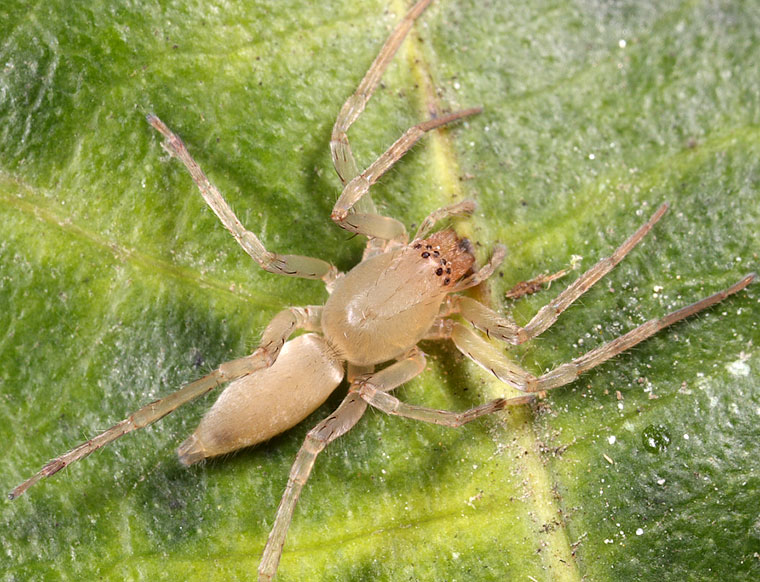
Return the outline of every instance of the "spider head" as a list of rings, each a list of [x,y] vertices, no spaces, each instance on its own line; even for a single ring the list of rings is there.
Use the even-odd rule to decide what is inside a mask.
[[[460,279],[470,271],[475,262],[472,245],[468,239],[459,237],[452,228],[436,232],[426,239],[419,239],[413,242],[411,246],[420,254],[420,258],[428,262],[430,267],[435,275],[440,280],[442,287],[448,287]]]

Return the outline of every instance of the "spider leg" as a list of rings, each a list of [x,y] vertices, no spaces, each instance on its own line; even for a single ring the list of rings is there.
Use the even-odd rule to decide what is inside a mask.
[[[441,208],[434,211],[423,220],[413,238],[413,240],[424,238],[430,231],[437,222],[453,216],[469,215],[476,209],[476,203],[472,200],[464,200],[464,201]]]
[[[174,133],[156,116],[148,114],[147,119],[151,126],[164,136],[165,140],[162,145],[167,152],[178,159],[184,164],[200,191],[204,199],[223,224],[230,232],[239,244],[264,270],[279,274],[304,278],[323,279],[329,290],[339,274],[336,268],[323,260],[299,255],[288,255],[269,252],[256,235],[246,229],[234,213],[219,191],[209,180],[198,164],[191,156],[182,140]]]
[[[367,252],[369,256],[381,251],[382,243],[371,239],[395,240],[407,238],[404,226],[398,220],[379,215],[368,189],[389,169],[427,132],[466,116],[481,112],[480,108],[469,109],[441,116],[419,124],[406,131],[387,151],[361,174],[358,168],[347,135],[348,130],[364,110],[392,59],[415,21],[432,0],[419,0],[407,13],[389,36],[356,90],[343,105],[334,125],[330,144],[334,166],[344,186],[344,190],[333,208],[331,218],[344,229],[370,237]]]
[[[361,114],[372,96],[389,64],[418,16],[422,13],[432,0],[420,0],[411,8],[389,36],[356,90],[345,102],[340,111],[333,127],[330,145],[334,166],[344,186],[359,174],[358,170],[347,135],[348,130]],[[375,213],[375,208],[370,196],[366,195],[362,201],[363,206],[357,209],[362,212]]]
[[[528,295],[534,294],[540,290],[545,286],[548,286],[555,280],[565,276],[572,268],[566,268],[551,274],[543,273],[529,280],[519,282],[508,291],[504,297],[514,301]]]
[[[559,315],[621,261],[643,238],[668,209],[668,204],[662,204],[647,222],[642,226],[608,257],[602,259],[583,274],[548,304],[541,308],[531,320],[523,327],[519,326],[472,299],[464,297],[457,298],[459,311],[463,317],[489,336],[514,344],[521,344],[541,334],[557,320]],[[452,291],[459,291],[458,287]]]
[[[453,216],[469,215],[473,212],[476,206],[475,202],[471,200],[465,200],[436,210],[429,214],[422,222],[418,230],[414,236],[414,240],[423,238],[432,228],[437,222]],[[386,240],[374,238],[369,238],[362,258],[363,261],[373,256],[399,248],[407,245],[407,238],[405,235],[394,240]]]
[[[305,308],[291,308],[280,313],[274,318],[264,332],[260,346],[251,355],[224,363],[215,370],[203,377],[182,387],[177,391],[165,397],[150,403],[98,435],[45,464],[41,470],[9,492],[9,499],[15,499],[40,480],[56,473],[62,469],[131,432],[145,427],[159,420],[182,405],[207,393],[222,384],[271,366],[288,336],[297,328],[312,330],[318,330],[322,307],[307,307]]]
[[[387,67],[417,18],[432,0],[420,0],[411,8],[389,36],[356,90],[343,105],[336,119],[332,132],[330,146],[334,166],[344,186],[357,176],[359,172],[347,135],[348,130],[365,109],[367,103],[377,87]],[[368,192],[354,206],[355,211],[362,214],[377,215],[377,208]],[[368,238],[363,259],[386,251],[384,239]],[[405,230],[395,225],[395,229],[405,235]],[[403,235],[400,239],[402,243],[407,243]],[[394,226],[392,221],[388,224]]]
[[[447,411],[407,404],[373,384],[370,377],[360,385],[358,392],[365,401],[376,408],[390,414],[450,427],[458,427],[484,415],[499,411],[509,406],[527,404],[536,397],[533,393],[545,391],[571,383],[581,374],[645,340],[658,331],[719,302],[743,289],[757,277],[753,273],[726,289],[660,318],[650,320],[631,331],[547,373],[537,377],[526,371],[473,331],[458,323],[442,318],[435,322],[424,339],[451,339],[462,353],[506,383],[529,394],[510,398],[500,398],[461,412]]]
[[[274,576],[280,560],[287,532],[297,502],[304,485],[308,479],[317,455],[331,442],[346,433],[356,424],[366,410],[367,404],[356,390],[366,382],[370,382],[380,390],[390,391],[424,371],[425,359],[421,351],[415,348],[406,357],[378,372],[356,378],[352,383],[349,393],[334,413],[320,423],[309,432],[292,466],[287,485],[277,512],[274,525],[267,542],[259,568],[259,581],[270,581]]]
[[[440,116],[418,124],[409,129],[374,162],[363,172],[352,179],[344,188],[332,211],[331,219],[344,229],[367,236],[388,240],[404,237],[406,232],[404,226],[397,220],[371,212],[356,212],[356,204],[368,194],[370,187],[374,184],[427,132],[470,115],[481,112],[482,108],[472,108]]]
[[[403,401],[366,381],[359,388],[358,393],[368,404],[388,414],[455,428],[472,421],[484,415],[493,413],[503,409],[508,406],[525,404],[535,399],[534,395],[525,395],[506,399],[500,398],[462,412],[454,412],[408,404]]]
[[[460,351],[501,380],[525,392],[531,393],[545,391],[565,385],[573,381],[581,374],[595,367],[638,344],[664,328],[712,306],[747,287],[757,276],[753,273],[748,275],[733,285],[712,295],[662,317],[652,319],[621,336],[593,350],[538,377],[531,374],[509,359],[490,343],[470,329],[458,323],[441,324],[433,331],[439,337],[445,336],[448,327],[448,334]]]
[[[503,261],[506,254],[506,248],[502,245],[495,245],[491,258],[484,266],[474,273],[462,279],[451,289],[450,293],[454,293],[462,291],[480,284],[491,276]],[[465,298],[458,296],[451,296],[453,306],[458,312],[462,311],[460,304],[460,300]]]

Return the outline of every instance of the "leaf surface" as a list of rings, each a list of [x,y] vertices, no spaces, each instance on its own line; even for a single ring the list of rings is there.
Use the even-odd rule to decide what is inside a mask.
[[[340,190],[327,147],[333,121],[406,6],[379,2],[264,3],[192,2],[71,3],[53,0],[43,3],[7,2],[0,10],[0,230],[0,388],[1,475],[8,491],[51,458],[223,362],[251,352],[267,322],[286,305],[322,304],[327,296],[320,283],[265,274],[240,250],[203,202],[179,162],[168,159],[143,115],[155,112],[178,133],[247,226],[272,250],[318,256],[346,271],[361,258],[362,241],[333,226],[328,214]],[[413,228],[432,209],[468,196],[479,201],[476,216],[460,223],[484,261],[497,240],[508,247],[507,260],[481,297],[522,324],[579,274],[615,248],[665,200],[672,209],[640,246],[535,342],[510,352],[533,373],[550,369],[639,325],[727,286],[757,268],[760,215],[760,10],[755,2],[454,2],[435,2],[418,23],[350,137],[360,165],[370,164],[404,130],[434,112],[483,105],[484,113],[423,140],[373,191],[380,209]],[[758,420],[760,412],[760,307],[756,284],[725,303],[659,334],[540,402],[454,430],[384,416],[374,411],[320,457],[293,519],[277,580],[754,580],[760,575]],[[39,484],[0,512],[1,580],[252,580],[295,453],[309,428],[338,404],[345,386],[306,422],[266,444],[191,469],[180,468],[173,450],[195,427],[212,397],[194,403]],[[405,402],[463,410],[509,391],[446,345],[424,343],[429,365],[425,375],[396,391]],[[503,296],[513,284],[575,263],[579,269],[537,294],[511,304]]]

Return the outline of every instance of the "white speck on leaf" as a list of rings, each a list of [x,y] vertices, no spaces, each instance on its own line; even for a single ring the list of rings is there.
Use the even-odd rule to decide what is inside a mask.
[[[735,361],[730,363],[725,366],[727,370],[731,375],[736,376],[747,377],[750,373],[750,367],[746,362],[741,359]]]

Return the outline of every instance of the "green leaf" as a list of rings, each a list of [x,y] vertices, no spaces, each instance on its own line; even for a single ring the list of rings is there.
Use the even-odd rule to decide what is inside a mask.
[[[264,273],[241,251],[203,202],[180,164],[167,158],[143,115],[155,112],[178,133],[245,223],[273,250],[319,256],[346,270],[359,261],[363,242],[332,225],[328,214],[340,190],[327,147],[334,118],[407,6],[380,2],[260,3],[50,2],[6,2],[0,10],[0,305],[0,424],[2,485],[9,491],[48,460],[228,359],[250,353],[267,321],[284,306],[324,303],[322,284]],[[459,2],[440,0],[424,13],[350,137],[361,166],[367,165],[407,128],[434,111],[482,105],[485,113],[426,139],[385,177],[373,194],[383,212],[412,225],[441,205],[466,196],[479,201],[477,216],[463,223],[484,261],[495,241],[508,245],[508,258],[490,286],[490,303],[524,323],[584,269],[612,251],[664,200],[673,208],[639,247],[532,344],[511,352],[533,373],[557,366],[640,324],[726,287],[757,268],[760,215],[760,8],[756,2]],[[547,396],[538,406],[512,410],[453,431],[369,412],[358,426],[322,453],[295,513],[277,580],[755,580],[760,574],[760,524],[758,517],[760,410],[760,306],[756,284],[724,303],[673,327]],[[344,386],[306,422],[266,444],[190,469],[181,468],[172,450],[191,432],[212,399],[197,402],[72,466],[1,508],[1,580],[252,580],[294,456],[308,429],[339,403]],[[508,390],[446,345],[424,343],[430,361],[425,375],[396,391],[407,402],[449,409],[473,407]],[[569,267],[577,254],[580,270],[512,306],[502,296],[516,282]]]

